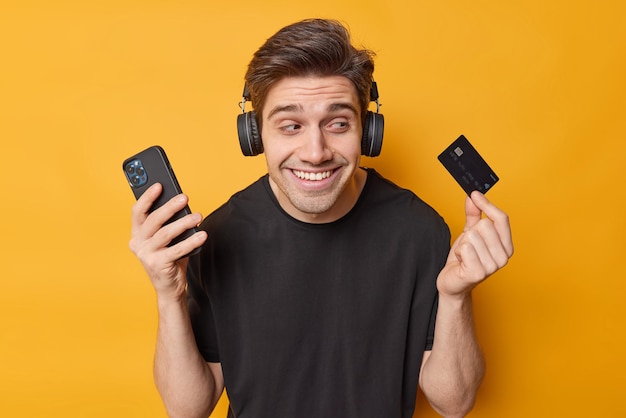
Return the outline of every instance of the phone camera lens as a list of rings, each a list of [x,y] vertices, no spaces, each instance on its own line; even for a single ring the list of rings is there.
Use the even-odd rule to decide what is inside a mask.
[[[125,164],[124,168],[127,177],[132,187],[141,187],[147,183],[147,173],[139,159],[135,159]]]

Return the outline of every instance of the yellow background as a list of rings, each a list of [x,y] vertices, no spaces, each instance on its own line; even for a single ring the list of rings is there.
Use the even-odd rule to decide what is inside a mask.
[[[376,76],[386,119],[385,143],[380,157],[362,162],[422,196],[447,219],[455,235],[462,229],[464,195],[435,158],[461,132],[471,140],[502,179],[488,196],[510,214],[517,250],[510,264],[475,291],[478,333],[488,359],[488,372],[472,417],[625,417],[626,365],[624,353],[626,312],[624,184],[626,69],[626,6],[620,1],[573,2],[562,0],[497,1],[319,0],[313,2],[271,1],[4,1],[0,6],[0,191],[1,280],[0,295],[0,415],[10,417],[165,417],[153,384],[151,368],[156,326],[155,296],[144,272],[127,247],[132,196],[121,169],[121,160],[152,144],[163,145],[194,208],[206,215],[232,194],[265,173],[264,158],[243,158],[238,147],[235,122],[246,64],[256,48],[279,27],[308,16],[333,17],[349,23],[356,42],[378,51]],[[420,396],[417,416],[434,417]],[[213,416],[224,417],[224,403]]]

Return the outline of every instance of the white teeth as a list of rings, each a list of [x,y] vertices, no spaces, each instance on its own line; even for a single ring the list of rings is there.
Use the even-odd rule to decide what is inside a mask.
[[[327,171],[323,172],[313,173],[302,171],[293,170],[293,173],[299,178],[305,180],[315,181],[319,181],[327,178],[331,176],[332,172],[333,171]]]

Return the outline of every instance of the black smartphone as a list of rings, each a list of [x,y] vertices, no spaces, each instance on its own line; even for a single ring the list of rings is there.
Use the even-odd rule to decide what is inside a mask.
[[[173,197],[183,192],[177,180],[171,165],[163,148],[157,145],[148,148],[131,157],[127,158],[123,163],[123,169],[136,200],[153,184],[158,183],[162,184],[162,193],[148,211],[151,212],[163,205]],[[186,231],[171,241],[168,246],[171,246],[189,237],[199,230],[196,226]],[[170,223],[187,215],[192,213],[188,205],[177,213],[164,224]],[[199,247],[187,255],[192,255],[198,253],[200,249]]]

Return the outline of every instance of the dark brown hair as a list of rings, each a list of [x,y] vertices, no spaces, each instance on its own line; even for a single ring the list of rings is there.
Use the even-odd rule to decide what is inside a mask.
[[[336,20],[308,19],[284,27],[266,41],[257,51],[249,64],[245,79],[246,85],[259,122],[267,94],[272,85],[286,77],[319,76],[328,76],[339,75],[348,78],[356,88],[363,118],[370,101],[370,92],[374,67],[373,60],[375,53],[366,49],[357,49],[352,46],[348,29]]]

